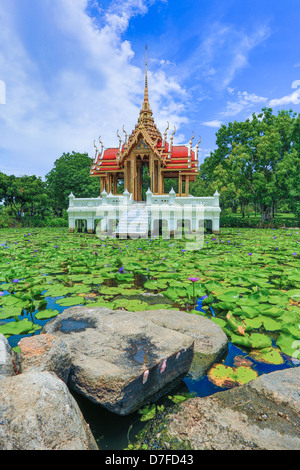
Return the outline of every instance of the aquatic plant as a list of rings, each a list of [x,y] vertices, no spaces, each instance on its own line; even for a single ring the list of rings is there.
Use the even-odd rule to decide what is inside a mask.
[[[73,305],[104,306],[111,308],[137,311],[159,308],[175,308],[206,316],[220,325],[232,343],[251,352],[265,350],[272,347],[281,353],[294,358],[296,353],[295,346],[299,340],[300,308],[300,280],[299,235],[296,231],[277,230],[272,232],[268,230],[222,229],[222,238],[206,234],[203,248],[197,251],[185,250],[185,239],[164,240],[160,238],[148,240],[122,240],[110,239],[102,240],[82,234],[71,234],[60,228],[42,229],[32,229],[30,234],[22,229],[2,229],[0,240],[6,240],[0,251],[0,332],[13,342],[16,337],[25,334],[36,334],[46,321]],[[266,361],[271,357],[267,354]]]

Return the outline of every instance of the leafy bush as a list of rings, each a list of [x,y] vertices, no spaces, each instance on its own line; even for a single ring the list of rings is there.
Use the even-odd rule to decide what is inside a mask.
[[[285,218],[275,219],[263,222],[259,220],[252,218],[247,217],[247,218],[236,217],[231,215],[221,215],[220,220],[220,226],[223,227],[258,228],[274,228],[293,227],[297,226],[297,220],[293,218]]]

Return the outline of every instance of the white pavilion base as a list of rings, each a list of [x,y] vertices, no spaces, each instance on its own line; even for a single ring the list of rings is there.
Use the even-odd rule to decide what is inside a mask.
[[[100,236],[109,236],[123,238],[135,238],[162,235],[166,237],[173,236],[180,237],[184,234],[197,234],[205,226],[215,234],[219,233],[219,222],[220,218],[219,195],[217,191],[213,197],[177,197],[173,188],[168,195],[153,195],[149,189],[146,194],[146,202],[135,202],[127,190],[121,195],[107,194],[105,189],[98,198],[77,198],[71,193],[69,197],[69,207],[67,211],[69,218],[69,231],[73,233],[76,229],[92,233],[96,233]]]

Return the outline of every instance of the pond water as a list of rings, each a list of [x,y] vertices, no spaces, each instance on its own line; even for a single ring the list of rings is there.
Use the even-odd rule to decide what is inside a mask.
[[[147,251],[151,240],[142,242],[138,257],[136,245],[126,241],[120,248],[112,242],[98,245],[93,238],[80,236],[76,239],[57,233],[52,234],[61,237],[59,243],[56,236],[49,246],[49,235],[36,234],[28,240],[21,232],[18,242],[3,235],[3,241],[0,245],[3,256],[2,272],[8,272],[11,285],[16,278],[16,292],[23,292],[26,279],[49,276],[53,297],[45,291],[37,299],[46,301],[46,309],[62,312],[71,307],[58,304],[57,300],[75,296],[75,301],[84,302],[84,293],[90,294],[89,303],[102,284],[110,288],[105,292],[101,292],[100,300],[104,297],[108,307],[112,298],[117,301],[119,309],[127,294],[122,292],[115,295],[114,287],[125,290],[129,287],[136,291],[136,295],[128,294],[128,303],[143,301],[149,304],[153,303],[149,296],[167,288],[166,281],[172,280],[171,288],[181,289],[181,282],[188,290],[187,279],[198,272],[207,295],[223,282],[221,295],[216,294],[211,302],[203,306],[199,298],[195,309],[215,319],[221,317],[217,305],[223,302],[225,314],[229,308],[225,306],[232,301],[232,291],[243,292],[250,286],[254,296],[261,292],[260,303],[264,306],[270,302],[269,317],[263,316],[263,327],[256,327],[255,303],[245,303],[240,307],[248,311],[247,326],[252,325],[254,333],[265,329],[272,340],[272,346],[278,349],[276,342],[278,338],[276,309],[287,304],[289,300],[281,301],[285,291],[299,287],[299,262],[296,256],[299,244],[297,233],[289,234],[283,231],[276,233],[247,231],[224,230],[224,240],[210,236],[206,237],[206,245],[196,260],[178,245],[179,240],[166,246],[155,241],[149,258]],[[139,413],[123,417],[114,414],[74,393],[77,401],[101,449],[120,450],[134,442],[135,436],[144,426]],[[167,395],[191,393],[199,397],[205,397],[226,389],[217,386],[205,376],[196,381],[187,376],[178,386],[157,401],[167,407],[174,404]],[[282,353],[284,364],[276,365],[259,362],[251,356],[252,367],[259,375],[282,369],[300,365]],[[249,359],[249,350],[229,342],[228,352],[220,361],[226,366],[235,367],[237,359]],[[36,311],[31,313],[24,310],[18,320],[26,319],[42,328],[50,319],[38,320]],[[142,344],[135,351],[134,360],[138,363],[145,363],[152,352]],[[70,265],[73,282],[70,286],[79,289],[58,297],[54,287],[68,291],[70,284],[65,275]],[[61,326],[64,332],[84,329],[89,325],[66,322]],[[8,339],[11,346],[15,348],[22,337],[40,334],[41,329],[27,335],[12,335]],[[159,298],[156,303],[167,302],[182,310],[186,310],[186,306],[169,297]],[[291,326],[291,321],[294,314],[291,309],[299,297],[289,304],[289,328],[293,328],[298,322]],[[107,261],[107,265],[98,270],[95,260],[99,263],[102,255]],[[14,318],[6,319],[3,315],[0,324],[15,322]],[[86,255],[84,261],[90,263],[88,270],[82,263],[83,250]],[[82,283],[86,272],[92,272],[86,284]],[[237,308],[234,319],[240,325]],[[231,251],[223,250],[226,241]],[[160,287],[156,290],[154,282],[160,282]],[[4,290],[0,295],[5,296],[11,294]],[[131,265],[127,270],[133,274],[126,274],[126,266]],[[118,256],[122,257],[122,268],[119,262]],[[143,292],[144,298],[138,292],[139,287]],[[180,272],[180,278],[172,275]],[[74,243],[83,242],[74,248]],[[148,287],[143,286],[148,280]]]
[[[133,444],[135,441],[135,436],[142,430],[145,425],[141,420],[141,415],[136,412],[127,416],[119,416],[110,412],[104,408],[91,402],[79,394],[72,392],[85,418],[91,429],[100,449],[105,450],[121,450],[127,447],[129,443]],[[198,380],[193,380],[188,376],[178,385],[172,390],[158,400],[157,404],[163,404],[166,408],[172,406],[173,402],[168,399],[168,395],[188,393],[198,397],[204,397],[212,395],[217,392],[226,390],[229,388],[222,388],[217,386],[208,379],[206,375]],[[274,365],[256,361],[255,359],[251,358],[253,363],[252,367],[259,375],[299,365],[295,360],[293,363],[290,357],[283,355],[285,360],[283,364],[279,365]],[[220,361],[227,366],[233,367],[237,357],[247,357],[249,352],[229,342],[227,353]],[[79,331],[91,327],[89,323],[83,322],[64,320],[60,329],[66,333],[70,331]],[[149,355],[149,351],[141,345],[137,349],[134,359],[139,363],[144,363],[145,359]],[[47,308],[57,310],[61,313],[69,307],[60,306],[56,302],[59,298],[46,297],[47,301]],[[36,312],[32,313],[24,311],[22,318],[27,318],[42,327],[50,320],[38,320],[34,317]],[[33,335],[14,335],[7,339],[12,347],[16,347],[21,338]],[[201,299],[198,298],[196,310],[204,312]],[[145,281],[137,276],[136,284],[140,285]],[[211,305],[210,310],[213,316],[214,311]],[[276,347],[275,342],[272,340],[272,345]],[[39,329],[35,334],[41,334]],[[9,293],[4,292],[4,295]]]
[[[72,392],[73,395],[79,405],[84,416],[91,429],[100,449],[105,450],[121,450],[127,447],[129,443],[134,444],[136,435],[144,428],[145,423],[141,422],[141,415],[136,412],[127,416],[119,416],[106,410],[102,407],[91,402],[82,396]],[[170,395],[190,393],[198,397],[205,397],[221,391],[229,389],[215,386],[206,375],[200,379],[195,381],[187,377],[178,385],[157,401],[157,405],[164,405],[165,408],[173,406],[173,402],[167,398]],[[254,367],[259,375],[295,366],[289,359],[283,365],[277,366],[260,363],[256,361]],[[227,355],[223,358],[222,363],[228,366],[233,366],[235,358],[240,355],[246,357],[247,353],[241,349],[229,343]]]

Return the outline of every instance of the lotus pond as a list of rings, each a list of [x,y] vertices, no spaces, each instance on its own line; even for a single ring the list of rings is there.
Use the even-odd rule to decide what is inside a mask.
[[[205,234],[203,249],[196,251],[189,251],[185,239],[140,239],[136,240],[100,239],[93,235],[81,233],[70,234],[65,228],[12,229],[0,229],[0,333],[7,337],[11,346],[17,350],[20,338],[40,333],[45,323],[73,305],[99,306],[130,311],[152,310],[158,308],[177,309],[204,316],[219,324],[229,339],[228,355],[197,383],[187,377],[181,387],[181,396],[188,392],[204,396],[247,382],[260,374],[283,368],[298,366],[300,357],[300,229],[222,229],[220,235]],[[97,434],[104,434],[101,447],[124,448],[128,431],[136,417],[108,419],[114,427],[111,438],[97,427],[95,411],[88,411],[92,405],[83,403],[92,429]],[[125,430],[118,446],[114,440],[116,426]]]

